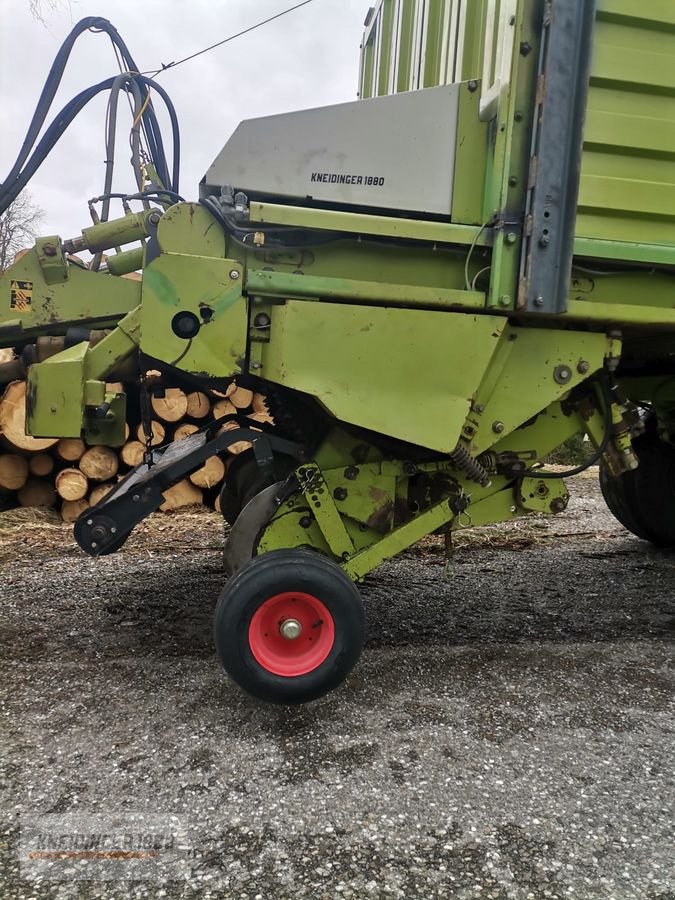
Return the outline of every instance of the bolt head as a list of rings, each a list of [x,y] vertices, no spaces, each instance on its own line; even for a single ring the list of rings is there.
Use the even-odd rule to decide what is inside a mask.
[[[577,370],[579,374],[584,374],[588,372],[590,368],[589,362],[585,360],[581,360],[577,366]]]
[[[566,364],[555,367],[553,375],[554,379],[558,384],[563,385],[567,384],[572,379],[572,371]]]
[[[229,272],[229,276],[231,280],[238,280],[240,276],[240,274],[238,270],[234,269]]]
[[[281,636],[288,640],[295,640],[302,634],[302,625],[298,620],[290,618],[283,621],[279,628]]]
[[[495,434],[501,434],[504,430],[505,427],[503,422],[499,421],[495,421],[492,426],[492,429]]]

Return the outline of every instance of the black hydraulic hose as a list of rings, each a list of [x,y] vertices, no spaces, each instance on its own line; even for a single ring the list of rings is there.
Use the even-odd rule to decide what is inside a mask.
[[[179,124],[175,108],[168,94],[162,85],[153,79],[140,75],[137,79],[159,94],[164,102],[171,124],[172,132],[173,154],[173,166],[171,182],[166,184],[175,193],[179,194],[180,166],[180,153],[181,149]]]
[[[29,155],[43,125],[61,81],[69,57],[75,42],[81,33],[93,27],[101,27],[104,23],[109,25],[106,20],[98,17],[88,17],[83,19],[75,25],[59,49],[46,80],[26,135],[14,165],[3,183],[12,182],[16,178]]]
[[[110,92],[107,121],[106,136],[106,166],[102,207],[100,219],[103,223],[109,220],[110,200],[115,163],[115,148],[117,129],[117,116],[120,90],[124,88],[132,93],[134,102],[133,107],[134,124],[135,124],[143,102],[140,87],[132,77],[126,73],[115,77]],[[132,165],[139,191],[143,189],[140,153],[140,138],[137,123],[132,128]],[[91,264],[92,271],[98,271],[104,254],[99,252],[95,254]],[[146,200],[144,205],[149,206]]]
[[[98,202],[102,201],[108,197],[111,199],[132,200],[141,200],[147,198],[155,198],[161,202],[162,198],[167,197],[171,199],[174,203],[179,202],[185,202],[185,199],[180,195],[170,190],[162,188],[152,188],[144,191],[135,193],[113,192],[93,198],[91,202]]]
[[[0,214],[2,214],[24,188],[42,164],[50,151],[76,116],[87,103],[100,92],[111,87],[114,79],[110,78],[83,91],[70,101],[58,114],[40,140],[22,171],[14,178],[11,184],[7,179],[0,194]]]
[[[39,168],[69,125],[89,101],[102,91],[112,88],[117,78],[109,78],[84,90],[69,102],[57,115],[43,135],[23,169],[11,182],[7,178],[0,191],[0,214],[2,214],[24,188]],[[161,179],[169,178],[165,165],[160,164],[158,174]],[[152,79],[144,79],[148,86],[153,86]],[[175,112],[171,106],[174,121],[176,126]],[[177,193],[172,185],[168,190]]]
[[[86,17],[76,24],[60,48],[50,70],[17,159],[0,188],[0,215],[26,185],[75,116],[92,97],[112,84],[115,79],[109,79],[80,93],[61,110],[34,149],[34,145],[43,126],[58,88],[75,41],[87,29],[106,33],[120,53],[124,63],[130,69],[127,77],[144,90],[142,99],[145,104],[150,89],[154,89],[163,99],[171,122],[173,142],[173,166],[170,174],[165,154],[159,126],[152,102],[148,100],[142,115],[143,126],[146,133],[151,160],[163,185],[174,192],[178,193],[180,165],[180,137],[177,117],[172,103],[163,87],[145,76],[141,76],[137,65],[126,44],[108,20],[98,17]]]
[[[246,239],[254,236],[257,231],[264,234],[266,239],[265,246],[273,246],[278,248],[317,247],[343,240],[348,236],[343,232],[332,232],[317,230],[310,230],[299,227],[287,227],[273,226],[261,224],[247,229],[238,227],[220,207],[215,197],[208,197],[199,200],[199,204],[205,207],[233,240],[241,245],[250,249],[251,245]]]

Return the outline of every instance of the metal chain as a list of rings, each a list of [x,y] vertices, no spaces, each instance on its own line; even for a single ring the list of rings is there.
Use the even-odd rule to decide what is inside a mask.
[[[153,444],[152,417],[152,410],[147,380],[147,375],[142,367],[141,372],[140,388],[141,386],[140,399],[141,422],[145,439],[145,449],[143,461],[147,466],[149,470],[154,464],[153,457]]]

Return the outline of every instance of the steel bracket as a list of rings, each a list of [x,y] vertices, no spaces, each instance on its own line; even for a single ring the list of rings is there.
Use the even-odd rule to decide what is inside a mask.
[[[523,243],[517,308],[536,313],[558,314],[566,311],[572,263],[583,144],[583,130],[590,75],[596,0],[547,0],[545,5],[532,144],[530,174],[525,219],[531,225]]]

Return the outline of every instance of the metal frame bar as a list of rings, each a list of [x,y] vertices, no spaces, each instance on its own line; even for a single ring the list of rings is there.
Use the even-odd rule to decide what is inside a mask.
[[[141,464],[131,471],[100,503],[86,511],[77,521],[74,528],[75,538],[80,547],[91,556],[107,555],[119,549],[137,524],[158,508],[164,500],[163,492],[201,466],[208,458],[226,450],[230,445],[243,440],[251,442],[258,458],[256,443],[264,443],[263,458],[276,449],[280,453],[292,456],[300,460],[304,458],[304,449],[299,445],[266,432],[264,425],[257,423],[256,428],[262,427],[263,431],[242,427],[223,432],[210,440],[211,432],[229,421],[240,422],[245,416],[227,416],[180,441],[171,443],[152,452],[153,465]]]
[[[526,212],[526,231],[523,246],[518,306],[532,312],[556,314],[566,311],[572,263],[583,145],[583,131],[590,78],[596,0],[545,0],[537,98],[531,155],[530,183]]]
[[[384,216],[320,209],[314,209],[253,201],[250,205],[249,222],[254,223],[266,223],[345,232],[353,234],[365,234],[438,243],[492,246],[492,229],[484,227]]]

